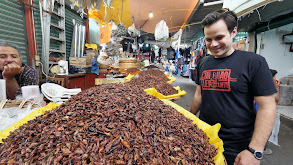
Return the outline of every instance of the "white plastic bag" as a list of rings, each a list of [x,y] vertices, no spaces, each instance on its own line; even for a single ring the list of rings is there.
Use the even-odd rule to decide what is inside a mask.
[[[140,34],[139,30],[136,29],[134,23],[132,25],[128,27],[128,33],[131,37],[135,37],[140,36]]]
[[[112,31],[114,30],[118,30],[116,29],[118,28],[116,24],[111,20],[110,22],[112,26]]]
[[[280,125],[280,114],[278,113],[276,113],[275,123],[274,124],[272,132],[269,138],[269,141],[278,146],[278,137]]]
[[[165,21],[163,20],[162,20],[156,25],[155,32],[155,40],[166,41],[169,37],[169,31],[168,26],[167,26]]]

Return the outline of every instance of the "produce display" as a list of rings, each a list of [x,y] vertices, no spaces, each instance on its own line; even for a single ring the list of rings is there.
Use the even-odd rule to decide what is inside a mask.
[[[205,133],[175,109],[165,104],[161,101],[152,96],[148,95],[143,91],[125,83],[120,84],[105,84],[94,87],[84,91],[74,96],[57,108],[48,112],[25,124],[10,134],[8,138],[3,140],[4,144],[0,144],[0,164],[113,164],[215,164],[213,159],[217,151],[214,146],[208,143],[209,139]]]
[[[155,87],[156,90],[160,93],[166,96],[176,94],[178,94],[178,92],[171,84],[167,83],[158,83]]]
[[[143,68],[150,69],[158,69],[160,68],[154,65],[150,65]]]
[[[126,83],[130,84],[133,88],[134,87],[141,89],[154,88],[160,93],[166,96],[169,95],[178,94],[178,91],[171,85],[166,82],[170,80],[170,79],[166,77],[162,71],[152,69],[148,69],[150,70],[143,71],[139,73],[139,76],[140,77],[131,79],[132,80]]]
[[[135,73],[139,71],[141,71],[137,68],[128,68],[126,71],[129,73]]]
[[[151,69],[147,69],[149,70],[144,71],[139,74],[141,76],[149,75],[157,77],[161,77],[163,81],[167,81],[166,82],[170,80],[165,76],[164,72],[163,72],[159,70]]]

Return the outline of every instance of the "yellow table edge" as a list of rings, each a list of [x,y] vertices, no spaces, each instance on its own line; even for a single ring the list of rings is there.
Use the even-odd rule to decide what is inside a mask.
[[[193,114],[180,106],[172,102],[167,100],[161,99],[165,104],[169,105],[174,108],[179,112],[183,114],[186,117],[192,120],[194,124],[198,124],[196,125],[205,132],[210,139],[209,143],[214,145],[218,150],[217,154],[214,158],[215,164],[218,165],[224,165],[224,158],[223,153],[224,151],[223,144],[222,140],[218,137],[218,130],[219,132],[221,126],[219,123],[212,126],[206,123],[198,118]],[[12,125],[0,133],[0,143],[3,143],[2,139],[4,139],[8,137],[10,133],[17,129],[22,125],[26,123],[31,120],[35,119],[38,116],[42,115],[47,111],[54,109],[60,105],[54,103],[50,103],[44,107],[40,108],[37,109],[33,111],[28,115],[21,120]]]

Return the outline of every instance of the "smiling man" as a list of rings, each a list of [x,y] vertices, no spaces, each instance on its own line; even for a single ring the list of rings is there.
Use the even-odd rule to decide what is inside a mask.
[[[200,119],[211,125],[218,123],[222,124],[219,133],[219,137],[224,141],[224,155],[229,165],[236,164],[259,164],[263,156],[263,151],[272,129],[274,123],[276,106],[274,99],[274,94],[276,90],[267,62],[263,57],[254,53],[250,52],[235,50],[232,46],[232,42],[237,33],[237,18],[234,12],[225,10],[222,10],[208,14],[202,21],[206,44],[212,55],[205,57],[198,63],[196,83],[197,87],[194,97],[192,106],[190,111],[195,114],[200,110]],[[256,114],[253,102],[254,98],[259,106]]]
[[[39,77],[37,71],[31,67],[25,64],[22,64],[19,52],[16,46],[10,43],[6,42],[0,41],[0,79],[2,79],[6,80],[6,89],[7,97],[10,99],[15,99],[16,96],[21,94],[21,88],[22,86],[35,85],[39,85]]]

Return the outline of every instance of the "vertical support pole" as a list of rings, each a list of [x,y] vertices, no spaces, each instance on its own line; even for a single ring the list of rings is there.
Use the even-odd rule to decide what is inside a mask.
[[[49,72],[49,54],[50,36],[50,29],[51,15],[45,12],[44,13],[42,8],[41,7],[40,14],[41,18],[42,32],[42,57],[43,69],[46,74],[50,73]],[[49,10],[49,4],[48,0],[43,0],[43,4],[41,1],[39,1],[40,7],[43,6],[44,10]]]
[[[87,17],[85,20],[86,33],[85,38],[86,36],[86,43],[90,43],[89,30],[89,17]],[[88,9],[86,8],[85,7],[84,11],[87,15],[88,16]]]
[[[35,32],[34,21],[33,12],[30,6],[25,5],[24,7],[25,9],[25,15],[26,29],[28,45],[29,59],[29,63],[31,67],[35,59],[36,51],[36,47]],[[26,3],[32,4],[32,0],[25,0]]]

